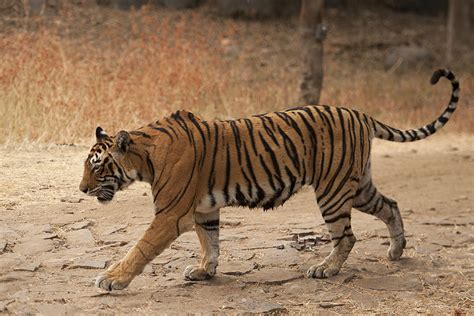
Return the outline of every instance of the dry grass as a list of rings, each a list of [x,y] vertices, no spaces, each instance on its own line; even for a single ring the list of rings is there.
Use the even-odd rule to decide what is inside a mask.
[[[0,144],[6,145],[32,141],[42,143],[76,143],[92,136],[94,129],[98,124],[110,131],[135,128],[181,108],[193,110],[206,118],[228,118],[288,108],[296,104],[298,89],[299,60],[294,21],[284,23],[267,21],[263,23],[223,20],[201,11],[184,12],[160,12],[145,10],[129,13],[98,10],[92,23],[88,13],[79,17],[68,15],[60,17],[55,24],[45,24],[34,20],[35,30],[13,30],[0,35],[0,89],[1,129]],[[402,127],[414,127],[436,117],[449,100],[450,87],[444,82],[435,88],[428,86],[430,71],[423,70],[399,77],[387,74],[369,58],[332,54],[331,39],[327,45],[326,74],[321,103],[353,107],[369,113],[391,125]],[[474,100],[474,78],[470,69],[463,69],[460,74],[462,92],[460,109],[447,129],[458,132],[472,133],[473,112],[466,100]],[[342,29],[333,31],[335,40],[340,41]]]

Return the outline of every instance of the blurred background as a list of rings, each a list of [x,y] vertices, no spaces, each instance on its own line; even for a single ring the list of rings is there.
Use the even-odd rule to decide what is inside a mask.
[[[351,107],[365,112],[390,125],[401,128],[416,127],[437,117],[449,101],[450,85],[443,81],[435,87],[430,86],[429,79],[433,70],[440,67],[450,67],[462,83],[459,110],[443,132],[469,134],[473,132],[474,66],[474,38],[473,34],[474,6],[470,0],[300,0],[71,0],[0,0],[0,145],[31,143],[75,144],[91,140],[98,124],[113,134],[120,129],[137,128],[179,109],[191,110],[206,119],[225,119],[284,109],[307,103],[316,103]]]

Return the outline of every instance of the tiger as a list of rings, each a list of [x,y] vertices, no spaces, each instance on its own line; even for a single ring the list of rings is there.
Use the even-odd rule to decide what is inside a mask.
[[[123,190],[136,181],[148,182],[151,187],[155,214],[151,223],[143,235],[122,259],[97,276],[94,283],[100,288],[108,291],[125,289],[134,278],[142,272],[147,264],[163,251],[184,232],[195,230],[201,245],[201,261],[184,269],[185,280],[204,280],[212,278],[216,273],[219,254],[220,209],[226,206],[272,209],[281,205],[303,187],[308,186],[314,189],[316,200],[331,237],[332,250],[323,261],[310,267],[305,274],[310,278],[326,278],[336,275],[347,258],[356,241],[351,225],[351,208],[374,216],[385,223],[390,237],[390,243],[387,254],[389,260],[399,260],[406,245],[403,221],[396,201],[380,193],[372,181],[370,155],[373,139],[377,138],[394,142],[411,142],[423,139],[435,133],[447,123],[457,106],[460,90],[459,82],[450,70],[438,69],[433,74],[430,81],[434,86],[442,76],[451,81],[452,91],[448,106],[436,120],[419,128],[404,130],[391,127],[359,111],[343,107],[320,106],[310,105],[233,120],[205,120],[189,111],[182,110],[132,131],[121,131],[110,137],[100,126],[95,130],[96,141],[84,163],[83,177],[78,189],[102,203],[110,202],[118,190]]]

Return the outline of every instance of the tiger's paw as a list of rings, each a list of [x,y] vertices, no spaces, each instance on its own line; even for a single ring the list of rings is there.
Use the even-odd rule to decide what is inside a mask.
[[[317,279],[327,278],[336,275],[340,271],[341,265],[335,263],[331,263],[331,261],[330,260],[326,261],[326,260],[318,265],[314,265],[309,268],[306,274],[308,278],[319,278]]]
[[[184,273],[184,277],[186,280],[193,281],[198,281],[207,280],[211,278],[215,275],[215,268],[214,271],[209,271],[209,272],[202,268],[198,266],[192,266],[192,265],[185,268]]]
[[[98,275],[95,280],[95,285],[98,287],[107,291],[117,290],[121,290],[125,288],[129,285],[132,280],[134,276],[128,273],[124,273],[120,266],[120,262],[118,262],[112,266],[105,272]]]
[[[391,239],[390,246],[387,253],[388,259],[392,261],[399,260],[403,253],[403,251],[406,245],[406,240],[403,234],[401,236],[394,238]]]

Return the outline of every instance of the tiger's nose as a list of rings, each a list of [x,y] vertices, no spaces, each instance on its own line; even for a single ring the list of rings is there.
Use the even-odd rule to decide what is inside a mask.
[[[82,185],[82,183],[79,187],[80,191],[84,192],[82,193],[87,193],[88,191],[88,187],[86,185]]]

